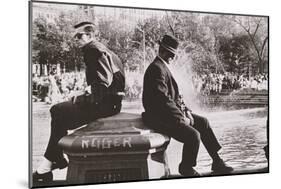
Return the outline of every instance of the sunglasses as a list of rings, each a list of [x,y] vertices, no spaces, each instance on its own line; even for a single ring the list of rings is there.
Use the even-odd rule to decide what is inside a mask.
[[[81,32],[76,34],[75,34],[74,38],[77,39],[79,39],[80,40],[84,34],[87,34],[85,32]]]

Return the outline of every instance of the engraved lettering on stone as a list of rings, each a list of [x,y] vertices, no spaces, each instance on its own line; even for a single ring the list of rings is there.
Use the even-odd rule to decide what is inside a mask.
[[[105,149],[109,149],[113,147],[121,147],[125,148],[127,147],[131,148],[132,146],[131,139],[133,138],[129,137],[116,137],[114,138],[93,138],[90,140],[82,140],[82,149],[88,148]]]
[[[120,140],[120,138],[115,138],[113,141],[114,147],[119,147],[121,145]]]
[[[82,149],[87,148],[89,148],[89,140],[82,140]]]
[[[101,145],[101,140],[99,138],[97,141],[97,148],[99,149]]]
[[[93,138],[91,142],[91,147],[94,148],[98,148],[99,150],[99,140],[95,138]]]
[[[102,143],[102,149],[106,149],[111,148],[111,145],[112,141],[111,140],[107,138],[103,138]]]
[[[131,142],[131,137],[125,137],[127,138],[123,138],[123,147],[126,147],[127,146],[131,148],[132,147]]]

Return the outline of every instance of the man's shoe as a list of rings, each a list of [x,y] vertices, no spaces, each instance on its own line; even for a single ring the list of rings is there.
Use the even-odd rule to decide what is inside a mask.
[[[195,169],[191,167],[189,168],[185,168],[185,169],[180,166],[179,168],[179,172],[182,176],[189,177],[197,177],[201,176]]]
[[[36,172],[33,173],[33,182],[38,183],[42,183],[49,182],[53,181],[53,175],[52,171],[45,173],[41,174],[36,171]],[[52,163],[51,171],[52,170],[59,169],[63,169],[67,167],[68,165],[68,161],[64,158],[60,160]]]
[[[218,160],[220,161],[213,162],[212,167],[213,168],[211,168],[214,173],[221,173],[219,174],[231,173],[234,169],[230,166],[229,166],[226,164],[225,163],[223,160]]]
[[[53,181],[53,173],[51,171],[46,173],[40,174],[36,171],[37,172],[34,172],[32,176],[33,176],[33,182],[36,183],[44,183]]]
[[[64,158],[60,160],[52,163],[51,171],[52,170],[59,169],[63,169],[67,167],[68,165],[68,161]]]

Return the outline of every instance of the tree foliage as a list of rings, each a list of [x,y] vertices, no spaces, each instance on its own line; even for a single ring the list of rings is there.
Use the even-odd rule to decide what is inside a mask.
[[[252,55],[257,65],[255,66],[258,67],[258,72],[262,72],[264,71],[264,67],[268,60],[268,17],[262,17],[242,16],[232,16],[231,19],[234,22],[240,27],[241,27],[244,33],[246,33],[249,39],[249,44],[251,48],[252,52]]]
[[[211,72],[223,72],[227,71],[234,72],[248,73],[250,66],[253,72],[264,72],[264,66],[268,60],[268,21],[266,17],[235,16],[184,12],[168,12],[162,17],[153,17],[141,20],[132,28],[128,29],[122,26],[122,22],[115,18],[109,18],[105,17],[99,18],[97,23],[99,32],[98,39],[118,55],[128,70],[142,70],[154,59],[158,49],[158,42],[164,34],[172,34],[176,36],[180,42],[180,47],[181,56],[187,56],[190,64],[193,71],[198,73]],[[33,37],[32,41],[33,53],[33,61],[37,62],[43,65],[59,64],[67,70],[83,69],[84,65],[80,52],[72,38],[73,34],[72,26],[82,20],[97,21],[94,12],[84,15],[75,11],[71,13],[62,13],[57,18],[50,22],[43,17],[36,18],[33,22]]]

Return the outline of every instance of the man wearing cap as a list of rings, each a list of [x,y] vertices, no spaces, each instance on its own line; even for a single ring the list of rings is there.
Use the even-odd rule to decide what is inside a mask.
[[[144,76],[143,95],[143,104],[145,111],[142,115],[144,123],[149,127],[160,133],[164,134],[177,140],[180,142],[184,143],[182,155],[182,160],[179,166],[179,173],[184,176],[190,177],[195,176],[201,176],[193,167],[196,166],[196,161],[199,148],[200,140],[202,141],[213,161],[212,166],[212,171],[223,174],[231,172],[233,169],[225,164],[224,162],[217,153],[221,147],[215,136],[213,131],[207,119],[201,116],[191,113],[191,110],[187,107],[183,110],[178,87],[176,82],[169,69],[169,64],[176,54],[176,51],[179,44],[175,37],[165,34],[160,43],[158,55],[147,69]]]
[[[75,129],[98,118],[110,116],[114,115],[120,112],[122,98],[125,86],[125,81],[123,65],[121,61],[116,54],[115,54],[102,44],[95,39],[95,25],[90,22],[82,22],[74,26],[76,32],[74,37],[83,53],[84,61],[86,65],[86,78],[88,87],[84,94],[72,97],[72,100],[53,105],[50,110],[51,116],[51,132],[49,141],[43,160],[38,168],[33,174],[33,182],[49,182],[53,180],[53,176],[52,171],[57,168],[62,169],[67,167],[68,163],[64,157],[62,150],[58,145],[58,141],[67,134],[67,130]]]

